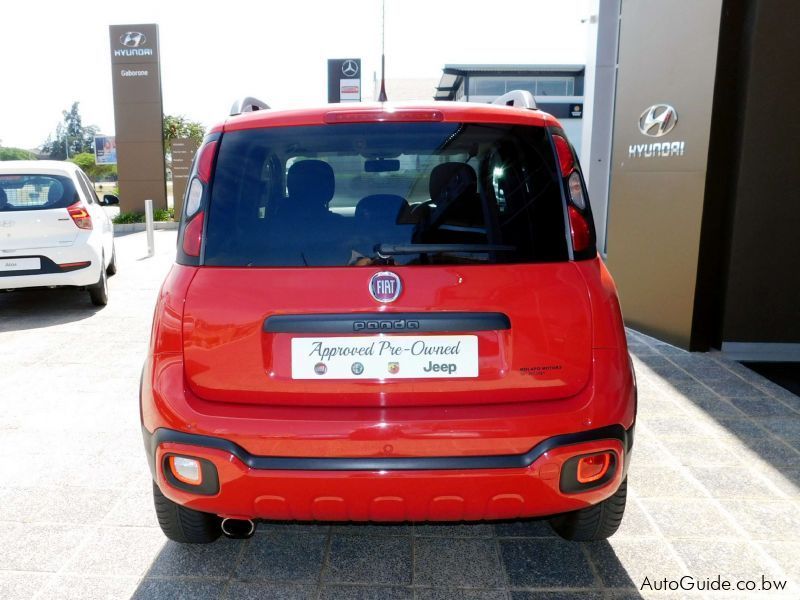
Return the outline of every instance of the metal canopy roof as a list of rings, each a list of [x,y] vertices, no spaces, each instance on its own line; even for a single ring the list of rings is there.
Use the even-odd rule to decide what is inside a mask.
[[[454,74],[488,72],[502,74],[509,72],[527,72],[531,73],[542,72],[581,72],[585,70],[585,65],[568,64],[539,64],[535,65],[529,64],[445,64],[443,71],[446,73],[456,73]]]
[[[442,75],[434,96],[434,100],[451,100],[455,98],[455,93],[462,84],[465,76],[476,74],[489,74],[501,76],[518,75],[549,75],[570,73],[579,75],[585,71],[585,65],[565,64],[541,64],[537,65],[527,64],[445,64]]]

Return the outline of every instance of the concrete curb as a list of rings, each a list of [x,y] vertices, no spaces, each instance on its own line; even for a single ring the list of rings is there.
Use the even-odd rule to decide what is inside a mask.
[[[146,227],[146,223],[135,223],[131,224],[114,224],[113,226],[114,234],[124,234],[145,231]],[[156,221],[154,224],[154,230],[178,230],[179,222],[167,221]]]

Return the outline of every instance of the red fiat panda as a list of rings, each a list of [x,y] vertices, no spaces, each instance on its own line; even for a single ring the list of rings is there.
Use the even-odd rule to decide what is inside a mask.
[[[635,383],[614,283],[596,252],[592,217],[578,161],[556,118],[537,110],[501,105],[460,104],[328,106],[312,110],[272,111],[256,103],[212,130],[196,155],[184,204],[176,261],[160,291],[141,388],[142,428],[159,522],[167,537],[180,542],[210,542],[223,533],[237,538],[251,535],[257,519],[313,521],[470,521],[548,516],[557,533],[570,540],[597,540],[615,533],[623,514],[636,408]]]

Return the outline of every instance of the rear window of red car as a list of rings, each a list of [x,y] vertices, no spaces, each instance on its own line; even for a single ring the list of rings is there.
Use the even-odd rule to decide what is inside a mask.
[[[518,125],[457,123],[401,123],[392,122],[268,128],[228,132],[222,137],[211,194],[203,263],[218,266],[339,266],[369,264],[421,265],[430,264],[487,264],[568,260],[563,202],[551,144],[545,128]]]

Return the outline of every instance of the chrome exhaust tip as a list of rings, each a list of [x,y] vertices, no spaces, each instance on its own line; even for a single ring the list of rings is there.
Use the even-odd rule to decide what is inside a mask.
[[[252,537],[256,527],[254,522],[249,519],[244,519],[224,518],[221,524],[222,533],[229,538],[236,539],[246,539]]]

